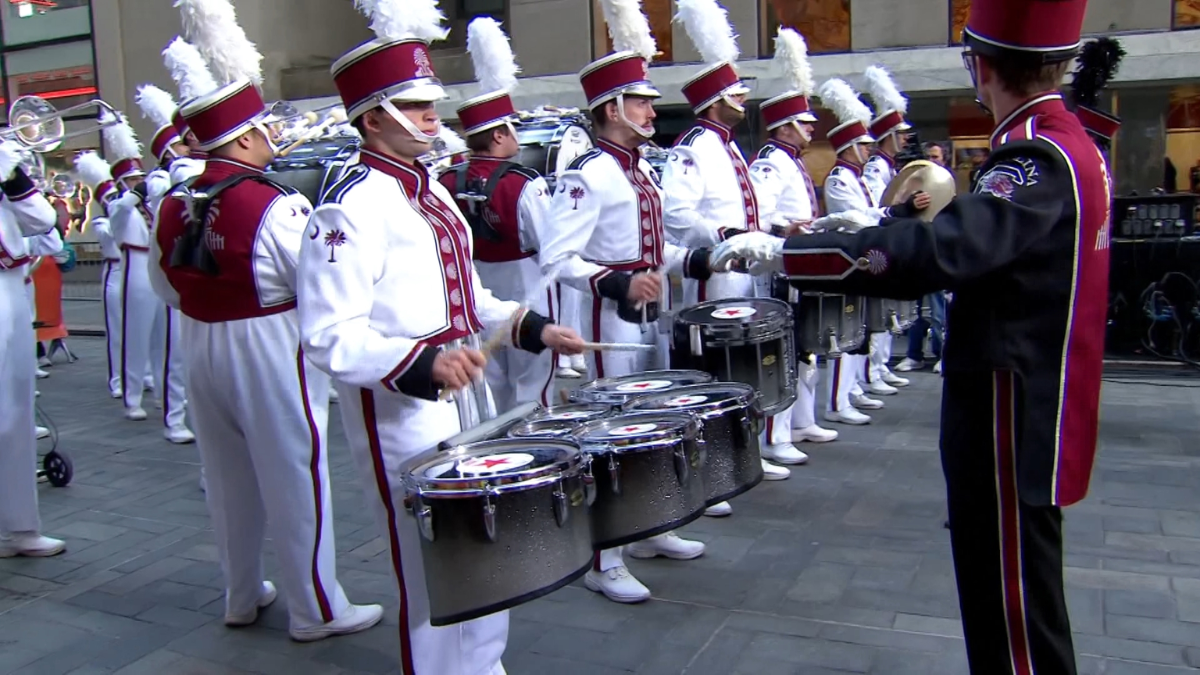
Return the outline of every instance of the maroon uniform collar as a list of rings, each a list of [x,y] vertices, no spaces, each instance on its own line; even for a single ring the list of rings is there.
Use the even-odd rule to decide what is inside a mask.
[[[205,162],[204,170],[202,175],[207,179],[214,179],[219,180],[238,175],[247,174],[264,175],[264,169],[244,162],[224,157],[213,156],[208,158]]]
[[[1065,112],[1066,108],[1060,92],[1041,94],[1020,105],[1001,122],[992,133],[990,139],[990,146],[993,150],[1002,145],[1001,139],[1006,135],[1038,115],[1057,112]],[[1037,134],[1029,134],[1030,139]]]
[[[623,169],[629,169],[637,166],[640,157],[640,153],[600,137],[597,141],[597,147],[608,154],[615,158]]]
[[[732,128],[706,118],[701,118],[696,121],[696,126],[710,130],[717,134],[725,144],[732,141],[733,137],[733,132]]]
[[[834,166],[846,169],[852,172],[857,177],[861,177],[862,173],[862,167],[839,158],[836,161]]]
[[[878,157],[883,159],[887,164],[890,168],[895,169],[895,161],[893,157],[892,157],[882,150],[878,148],[872,151],[872,157]]]
[[[767,141],[767,145],[771,145],[777,148],[793,159],[800,159],[800,149],[797,147],[790,144],[774,138],[772,138]]]
[[[396,158],[385,155],[376,151],[363,148],[360,152],[360,160],[362,164],[382,172],[397,179],[405,190],[411,194],[421,194],[428,190],[429,184],[429,174],[425,167],[419,164],[410,164]]]

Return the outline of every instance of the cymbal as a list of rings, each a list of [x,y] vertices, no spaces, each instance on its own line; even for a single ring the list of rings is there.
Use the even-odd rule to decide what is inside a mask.
[[[931,204],[917,215],[921,220],[930,221],[954,199],[956,192],[955,178],[950,171],[939,165],[927,160],[916,160],[906,165],[889,183],[881,199],[882,206],[890,206],[906,202],[915,192],[924,191],[931,197]]]

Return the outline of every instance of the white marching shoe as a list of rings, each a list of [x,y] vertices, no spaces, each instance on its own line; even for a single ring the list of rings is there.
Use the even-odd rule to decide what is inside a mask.
[[[933,367],[933,372],[938,374],[942,373],[942,360],[939,359]]]
[[[289,635],[295,642],[314,642],[331,637],[356,633],[369,629],[379,623],[383,616],[383,607],[377,604],[363,605],[355,605],[351,604],[341,616],[328,623],[308,628],[290,628]]]
[[[830,422],[854,425],[864,425],[870,423],[871,419],[868,415],[862,413],[852,406],[839,411],[827,411],[824,415],[824,419]]]
[[[0,538],[0,558],[8,558],[20,556],[27,557],[49,557],[57,555],[65,551],[65,542],[33,533],[17,533],[8,538]]]
[[[181,426],[168,428],[164,433],[164,437],[171,443],[180,445],[193,443],[195,440],[195,436],[193,432],[185,426]]]
[[[723,502],[707,507],[704,512],[704,515],[708,517],[726,517],[732,514],[732,506],[727,502]]]
[[[555,372],[556,377],[564,379],[582,379],[582,374],[574,369],[569,367],[558,367]]]
[[[231,627],[242,627],[254,624],[257,620],[261,609],[264,609],[271,605],[277,598],[277,590],[273,583],[269,581],[263,581],[261,593],[256,605],[251,611],[243,614],[236,614],[226,613],[224,621],[226,626]]]
[[[762,448],[762,455],[763,459],[787,465],[796,465],[805,464],[808,460],[808,455],[798,449],[791,443],[781,443],[777,444],[770,444]]]
[[[335,388],[331,387],[329,390],[329,396],[328,400],[330,404],[338,404],[340,400],[340,396]]]
[[[793,442],[802,442],[825,443],[833,441],[838,438],[838,432],[834,430],[826,429],[816,424],[804,428],[792,430],[792,438]]]
[[[773,481],[785,480],[790,477],[791,471],[785,467],[774,464],[762,458],[761,464],[764,474],[764,480]]]
[[[50,373],[37,367],[35,370],[35,375],[37,379],[45,379],[49,377]]]
[[[127,420],[134,421],[142,421],[146,420],[148,416],[145,410],[140,407],[136,407],[132,408],[126,408],[124,415]]]
[[[601,593],[614,602],[625,603],[636,603],[648,600],[651,596],[650,590],[628,572],[626,567],[622,565],[604,571],[590,570],[585,574],[584,581],[585,587],[592,591]]]
[[[587,363],[585,357],[581,354],[568,356],[569,359],[570,367],[574,370],[578,371],[582,375],[587,373],[588,371]]]
[[[866,392],[883,396],[895,395],[899,390],[881,380],[877,380],[866,385]]]
[[[123,399],[123,391],[119,388],[110,391],[110,395],[112,399]]]
[[[884,406],[883,402],[876,399],[869,398],[865,395],[850,395],[850,401],[853,407],[858,409],[875,410],[882,409]]]
[[[37,440],[41,440],[46,438],[50,436],[50,431],[47,427],[41,426],[35,426],[35,436]]]
[[[900,377],[889,371],[885,370],[881,378],[883,382],[893,387],[899,387],[897,388],[905,387],[910,385],[910,380],[906,378]]]
[[[687,540],[681,538],[673,532],[668,532],[624,546],[624,551],[634,558],[641,559],[646,559],[660,556],[677,560],[690,560],[702,556],[705,551],[705,544],[699,541]]]
[[[895,371],[902,372],[908,372],[924,368],[924,364],[923,361],[917,361],[906,357],[895,367]]]

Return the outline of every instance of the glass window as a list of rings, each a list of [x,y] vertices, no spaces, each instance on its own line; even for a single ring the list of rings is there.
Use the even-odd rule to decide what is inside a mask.
[[[809,52],[814,54],[844,52],[851,51],[850,0],[809,0],[802,2],[794,0],[763,0],[762,10],[766,18],[761,24],[764,33],[760,36],[760,57],[774,56],[774,43],[778,26],[784,26],[793,28],[805,37]]]
[[[1200,0],[1174,0],[1173,28],[1178,29],[1195,28],[1200,27]]]
[[[8,107],[20,96],[35,95],[44,98],[56,108],[61,109],[95,98],[97,94],[91,39],[69,43],[11,52],[4,56],[7,78],[3,108],[6,119]]]
[[[960,44],[962,40],[962,34],[968,19],[971,0],[951,0],[950,13],[951,22],[949,40],[950,44]]]
[[[18,1],[8,0],[2,14],[4,44],[9,47],[19,45],[79,36],[86,36],[91,34],[90,0],[34,0]]]
[[[647,16],[650,29],[659,53],[652,61],[652,65],[671,63],[673,59],[673,0],[643,0],[642,9]],[[598,59],[614,51],[602,8],[597,0],[592,0],[593,25],[593,58]]]

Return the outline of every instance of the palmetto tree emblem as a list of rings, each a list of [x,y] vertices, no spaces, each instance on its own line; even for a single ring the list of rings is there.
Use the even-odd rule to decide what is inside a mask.
[[[324,239],[324,245],[330,248],[330,257],[328,262],[332,263],[336,263],[335,254],[336,248],[345,244],[347,239],[343,231],[335,229],[327,233]]]
[[[573,210],[577,210],[579,201],[584,197],[585,193],[584,189],[581,187],[572,187],[569,192],[569,196],[573,201]]]

